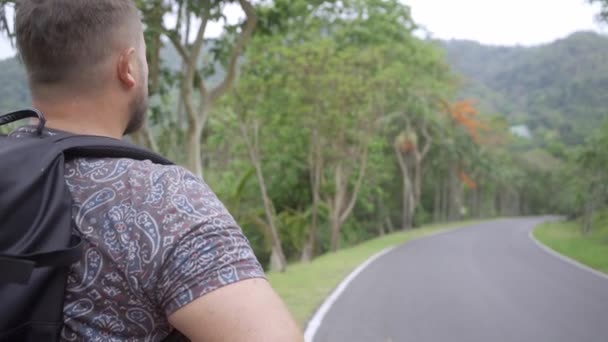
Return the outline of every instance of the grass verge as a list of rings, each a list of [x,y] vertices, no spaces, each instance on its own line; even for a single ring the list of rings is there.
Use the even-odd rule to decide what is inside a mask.
[[[580,221],[571,221],[551,222],[543,224],[533,231],[534,237],[552,249],[579,262],[604,273],[608,274],[608,212],[605,212],[595,217],[593,230],[587,235],[582,234]]]
[[[317,258],[313,262],[306,264],[300,263],[290,264],[286,273],[269,273],[268,278],[273,287],[285,302],[300,325],[304,327],[306,323],[311,317],[316,309],[331,292],[346,276],[367,259],[383,249],[401,244],[414,239],[424,237],[440,231],[471,225],[476,222],[467,222],[428,226],[405,232],[394,233],[365,242],[359,245],[341,250],[335,253],[326,254]]]

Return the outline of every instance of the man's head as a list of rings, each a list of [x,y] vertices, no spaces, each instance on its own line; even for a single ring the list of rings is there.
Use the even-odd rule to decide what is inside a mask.
[[[117,106],[120,116],[116,118],[104,118],[121,120],[126,133],[131,133],[142,124],[147,107],[147,98],[148,68],[145,55],[145,46],[142,27],[137,9],[132,0],[20,0],[17,7],[16,20],[17,45],[26,68],[33,98],[39,102],[63,101],[68,102],[79,98],[112,97],[107,105]]]

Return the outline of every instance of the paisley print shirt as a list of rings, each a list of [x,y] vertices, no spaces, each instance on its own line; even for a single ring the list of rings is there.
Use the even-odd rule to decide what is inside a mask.
[[[200,179],[181,167],[156,165],[148,161],[137,161],[129,159],[77,159],[66,164],[65,178],[73,198],[73,214],[76,224],[76,233],[86,242],[82,260],[71,267],[65,297],[62,341],[162,341],[171,331],[167,317],[190,302],[220,287],[246,279],[264,277],[263,271],[240,228],[209,187]],[[17,137],[32,134],[32,128],[27,126],[16,130],[12,135]]]

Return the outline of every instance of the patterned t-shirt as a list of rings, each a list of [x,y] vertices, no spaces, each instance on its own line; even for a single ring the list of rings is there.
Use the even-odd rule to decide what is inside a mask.
[[[126,159],[88,159],[73,160],[66,164],[65,178],[73,198],[73,214],[77,228],[76,233],[86,242],[82,260],[72,266],[69,274],[64,307],[64,326],[61,337],[63,341],[160,341],[168,335],[171,329],[167,317],[183,306],[220,287],[246,279],[265,277],[264,273],[241,229],[212,191],[201,179],[179,166],[164,166],[145,161]],[[33,134],[34,129],[26,126],[14,131],[11,136],[25,136]]]

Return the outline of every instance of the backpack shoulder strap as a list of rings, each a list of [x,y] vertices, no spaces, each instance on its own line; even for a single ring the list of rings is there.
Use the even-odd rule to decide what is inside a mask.
[[[8,283],[27,284],[35,268],[44,267],[67,267],[79,260],[82,254],[82,249],[84,244],[81,238],[72,234],[69,247],[47,252],[35,253],[23,255],[0,254],[0,269],[3,273],[0,285]]]
[[[129,143],[119,140],[107,137],[80,135],[59,134],[50,138],[57,147],[64,152],[66,159],[72,159],[82,157],[107,158],[128,158],[138,160],[149,160],[156,164],[167,165],[174,165],[171,161],[153,152],[141,148]]]
[[[0,126],[2,126],[10,123],[28,118],[37,118],[38,120],[37,131],[38,135],[42,135],[43,130],[46,122],[44,115],[39,111],[35,109],[24,109],[1,115],[0,116]]]

